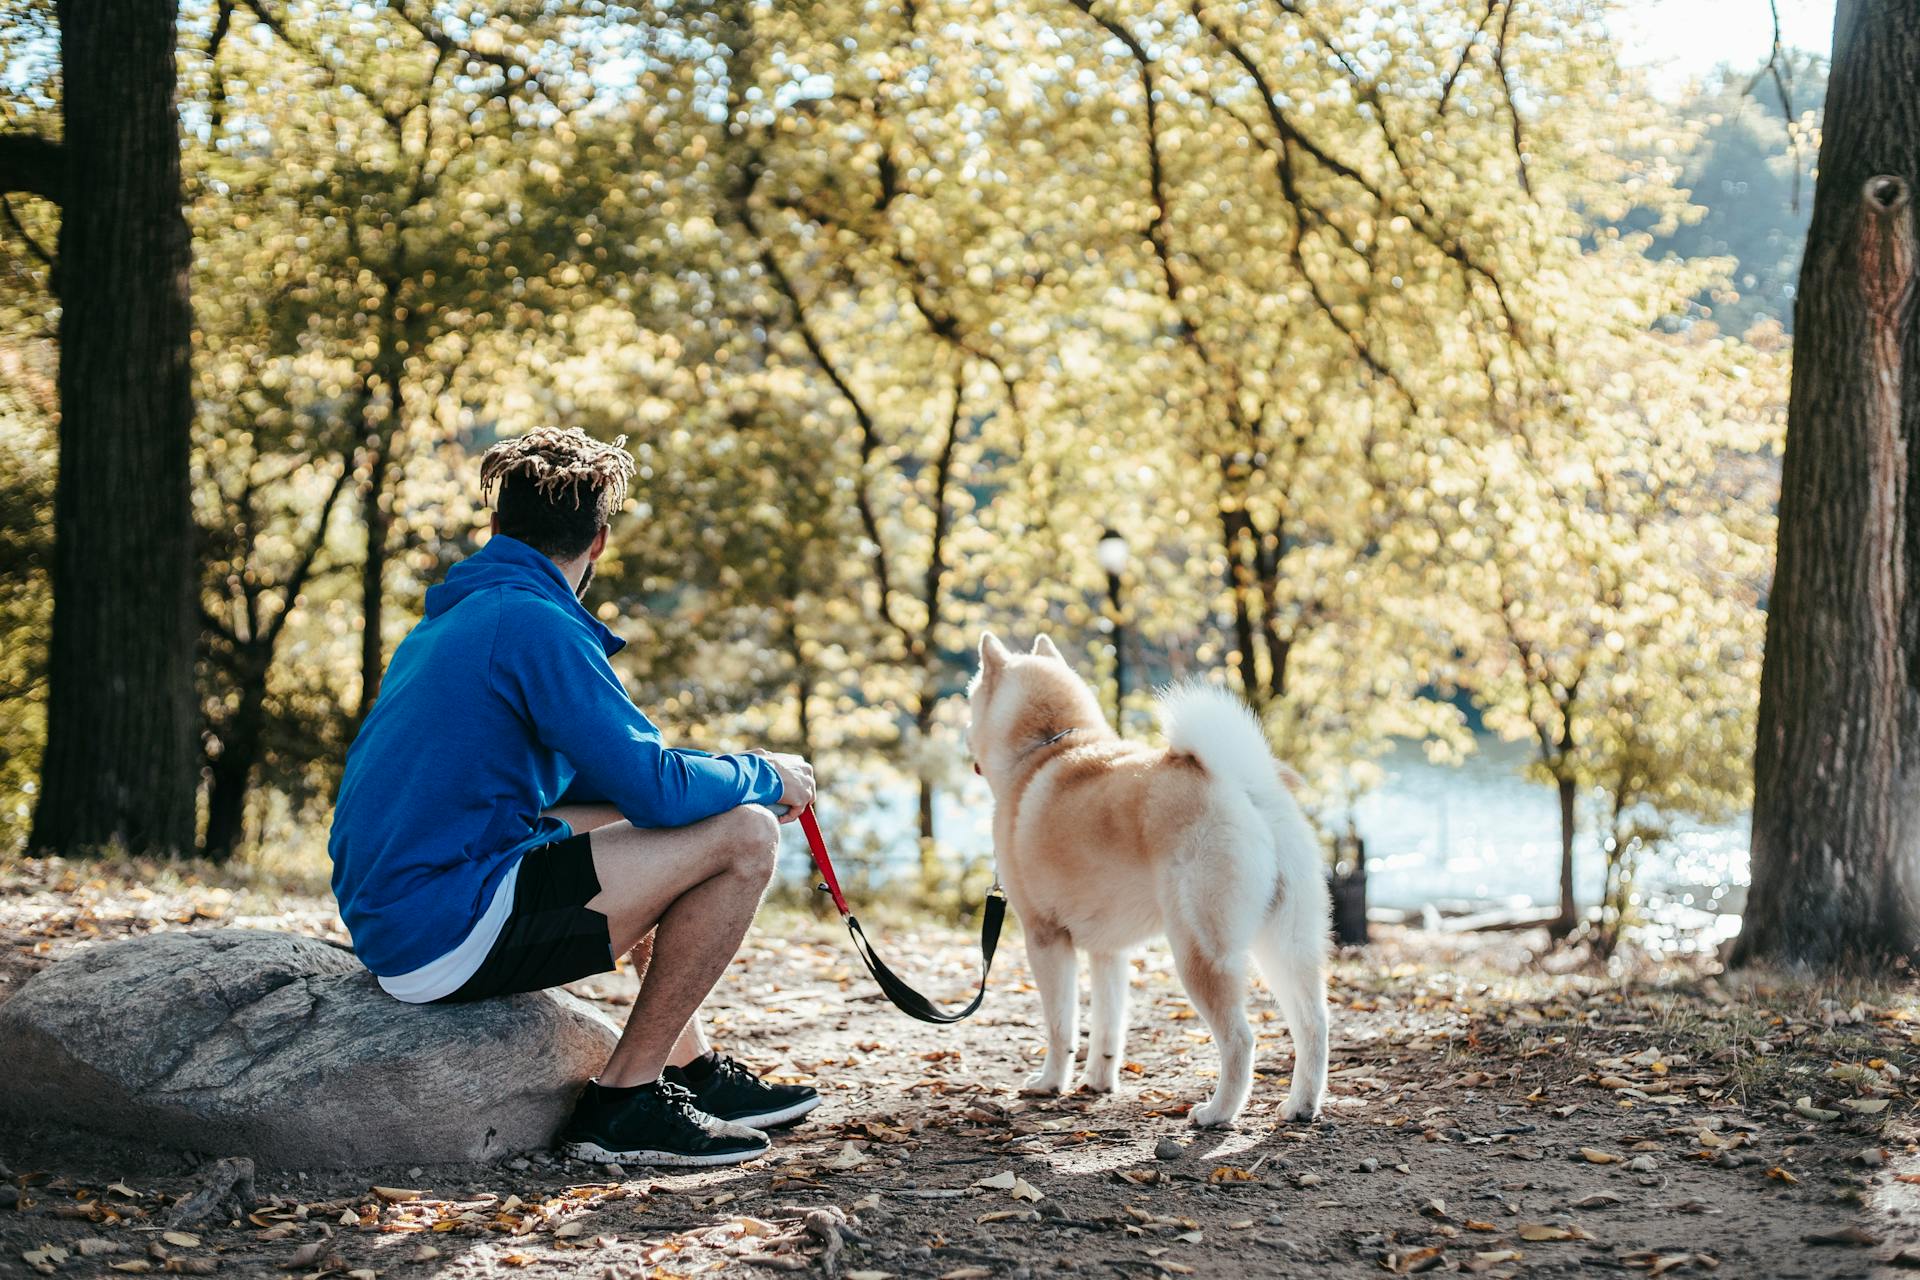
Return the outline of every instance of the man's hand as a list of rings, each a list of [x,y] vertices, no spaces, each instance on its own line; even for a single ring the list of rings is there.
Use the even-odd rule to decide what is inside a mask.
[[[762,757],[771,763],[782,781],[784,791],[778,802],[788,809],[779,820],[783,823],[789,823],[797,820],[802,810],[813,802],[815,795],[814,767],[802,757],[794,754],[769,752],[763,749],[752,749],[748,754]]]

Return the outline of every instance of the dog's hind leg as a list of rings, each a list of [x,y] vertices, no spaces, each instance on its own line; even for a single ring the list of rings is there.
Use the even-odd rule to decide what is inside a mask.
[[[1192,937],[1171,937],[1177,970],[1192,1003],[1212,1033],[1220,1058],[1218,1078],[1212,1098],[1189,1113],[1192,1124],[1205,1128],[1231,1125],[1249,1098],[1254,1037],[1245,1012],[1245,978],[1243,953],[1216,955]]]
[[[1032,921],[1026,925],[1026,946],[1029,964],[1040,993],[1047,1030],[1047,1055],[1043,1066],[1022,1084],[1022,1093],[1066,1093],[1076,1050],[1078,1014],[1078,960],[1069,934],[1060,927]]]
[[[1292,945],[1286,934],[1291,930],[1283,911],[1265,923],[1254,945],[1254,953],[1293,1036],[1295,1057],[1291,1088],[1283,1106],[1283,1117],[1288,1121],[1311,1120],[1318,1114],[1325,1094],[1328,1070],[1329,1022],[1325,993],[1325,962],[1317,947]]]
[[[1119,1071],[1123,1060],[1128,1018],[1129,986],[1129,959],[1125,952],[1094,952],[1090,958],[1091,996],[1090,1002],[1091,1028],[1083,1085],[1096,1092],[1111,1092],[1117,1087]]]

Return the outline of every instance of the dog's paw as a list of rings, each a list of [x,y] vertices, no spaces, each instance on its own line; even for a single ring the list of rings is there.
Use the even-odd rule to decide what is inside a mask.
[[[1238,1113],[1221,1102],[1211,1101],[1195,1107],[1189,1113],[1189,1122],[1196,1128],[1210,1129],[1232,1127]]]
[[[1098,1094],[1112,1093],[1117,1089],[1118,1083],[1117,1073],[1111,1076],[1103,1074],[1097,1075],[1091,1073],[1082,1077],[1077,1090]]]
[[[1313,1098],[1301,1098],[1290,1095],[1283,1104],[1280,1115],[1285,1122],[1311,1122],[1318,1117],[1320,1110],[1320,1100]]]
[[[1053,1073],[1043,1069],[1026,1078],[1019,1087],[1019,1093],[1026,1096],[1045,1095],[1061,1095],[1068,1092],[1068,1082],[1064,1075],[1057,1076]]]

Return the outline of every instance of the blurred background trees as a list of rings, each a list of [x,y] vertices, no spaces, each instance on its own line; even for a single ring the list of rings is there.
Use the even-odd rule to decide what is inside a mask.
[[[1342,826],[1397,741],[1449,763],[1496,736],[1520,740],[1560,801],[1561,923],[1574,925],[1573,864],[1609,865],[1614,920],[1631,913],[1632,861],[1681,823],[1743,813],[1788,349],[1782,316],[1806,202],[1819,66],[1800,67],[1791,112],[1740,76],[1671,102],[1643,90],[1590,5],[1161,0],[736,1],[634,10],[593,5],[188,0],[177,27],[184,202],[193,238],[193,477],[198,603],[199,841],[209,857],[313,855],[340,757],[427,585],[481,536],[471,461],[494,438],[553,420],[629,437],[641,476],[589,603],[635,642],[621,657],[634,694],[682,741],[789,745],[820,757],[835,809],[875,853],[943,882],[969,843],[961,697],[976,629],[1047,630],[1090,678],[1112,680],[1115,635],[1093,543],[1111,525],[1131,546],[1121,616],[1134,672],[1126,728],[1143,732],[1146,688],[1182,675],[1226,678],[1261,711],[1329,828]],[[1,822],[24,840],[44,733],[56,297],[49,280],[60,209],[15,193],[0,231],[0,628]],[[60,28],[43,4],[6,0],[2,135],[58,132]]]

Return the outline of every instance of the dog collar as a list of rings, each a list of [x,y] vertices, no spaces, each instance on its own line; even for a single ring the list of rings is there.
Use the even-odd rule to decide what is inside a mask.
[[[1018,759],[1023,760],[1062,740],[1071,734],[1077,731],[1077,727],[1070,726],[1033,745],[1023,752]]]
[[[1060,741],[1069,735],[1077,731],[1077,727],[1070,726],[1036,743],[1022,752],[1015,760],[1016,765],[1030,756]],[[984,771],[977,760],[972,763],[972,768],[976,775],[984,776]]]

